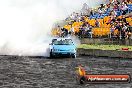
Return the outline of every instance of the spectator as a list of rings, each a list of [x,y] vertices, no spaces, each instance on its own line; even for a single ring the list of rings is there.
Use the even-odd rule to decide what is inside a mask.
[[[121,30],[121,35],[122,39],[125,39],[127,37],[125,36],[126,34],[125,30]]]
[[[94,12],[93,14],[93,10],[90,11],[90,16],[93,16]]]
[[[122,9],[122,15],[124,15],[128,12],[128,8],[126,3],[123,3],[122,6],[121,11]]]
[[[95,23],[95,27],[99,27],[99,21],[96,19]]]
[[[75,30],[74,32],[74,27],[71,27],[70,32],[70,33],[73,37]]]
[[[98,12],[100,15],[101,17],[101,15],[103,12],[104,11],[100,8],[98,8]]]
[[[111,36],[115,35],[114,34],[115,26],[113,25],[110,30],[110,34],[111,32],[110,37],[111,39]]]

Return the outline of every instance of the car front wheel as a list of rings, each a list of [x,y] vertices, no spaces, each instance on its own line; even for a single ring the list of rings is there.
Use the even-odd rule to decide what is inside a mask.
[[[74,54],[73,53],[72,58],[76,58],[76,54]]]

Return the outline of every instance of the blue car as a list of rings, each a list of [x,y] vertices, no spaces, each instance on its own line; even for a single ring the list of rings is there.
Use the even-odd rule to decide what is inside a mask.
[[[76,47],[72,40],[73,39],[68,39],[62,38],[60,39],[53,39],[51,44],[50,45],[50,57],[59,56],[63,56],[61,55],[65,56],[63,55],[67,56],[68,55],[72,57],[72,58],[76,58]]]

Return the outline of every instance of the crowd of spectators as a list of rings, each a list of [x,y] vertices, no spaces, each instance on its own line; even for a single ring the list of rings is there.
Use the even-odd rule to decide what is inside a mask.
[[[85,2],[84,6],[85,4],[85,10],[82,11],[89,11],[84,13],[85,12],[77,12],[79,13],[73,12],[67,19],[66,17],[65,21],[67,24],[62,27],[58,26],[57,35],[61,36],[74,35],[75,35],[81,38],[83,37],[87,37],[91,38],[96,37],[106,37],[113,38],[128,39],[132,38],[132,1],[130,0],[108,0],[110,1],[105,4],[101,4],[99,7],[92,9],[88,7],[87,6]]]

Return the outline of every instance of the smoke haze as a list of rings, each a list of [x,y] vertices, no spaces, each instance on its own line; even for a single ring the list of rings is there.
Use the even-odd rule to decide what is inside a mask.
[[[50,34],[49,34],[53,24],[57,21],[64,19],[73,12],[82,8],[83,3],[87,3],[90,7],[95,6],[98,4],[103,2],[103,0],[95,0],[97,1],[89,0],[77,0],[74,2],[70,0],[1,0],[0,3],[0,55],[29,55],[33,56],[37,55],[42,56],[46,56],[48,55],[47,48],[49,43],[51,39]]]

